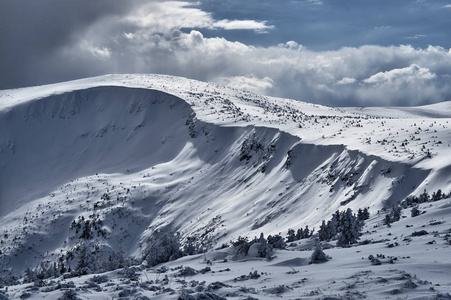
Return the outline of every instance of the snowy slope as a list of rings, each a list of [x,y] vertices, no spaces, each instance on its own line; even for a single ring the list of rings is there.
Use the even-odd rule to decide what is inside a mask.
[[[118,253],[139,259],[142,254],[142,245],[155,228],[169,226],[179,231],[184,239],[190,236],[197,236],[207,245],[214,247],[238,237],[277,233],[307,225],[316,227],[338,209],[369,207],[373,213],[397,203],[411,194],[418,195],[425,189],[431,192],[441,189],[448,192],[451,188],[451,139],[449,102],[419,108],[331,108],[292,100],[267,97],[252,93],[176,77],[156,75],[109,75],[40,87],[0,91],[0,188],[1,268],[17,275],[44,260],[57,261],[61,254],[75,249],[80,241],[72,224],[84,219],[95,225],[93,241],[99,248],[99,260],[107,258],[105,254]]]
[[[423,214],[414,218],[403,212],[402,220],[389,227],[381,225],[383,215],[376,214],[368,220],[361,238],[361,245],[348,248],[333,247],[334,242],[323,244],[332,247],[323,251],[332,258],[323,264],[309,264],[314,241],[309,239],[293,243],[285,250],[277,250],[271,260],[253,257],[235,258],[230,249],[212,250],[205,254],[187,256],[152,268],[140,265],[108,272],[67,278],[63,276],[34,283],[27,283],[10,286],[6,293],[11,299],[27,298],[32,299],[66,299],[62,295],[74,295],[79,299],[106,299],[122,297],[128,299],[328,299],[451,299],[451,284],[449,273],[451,262],[449,257],[450,241],[450,231],[449,227],[451,203],[448,199],[419,206]],[[368,257],[375,256],[381,264],[372,264]],[[420,236],[413,236],[418,232],[425,230],[427,234]]]

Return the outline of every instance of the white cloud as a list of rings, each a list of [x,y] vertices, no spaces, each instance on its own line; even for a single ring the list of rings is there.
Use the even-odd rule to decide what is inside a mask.
[[[306,2],[316,5],[321,5],[324,3],[320,0],[306,0]]]
[[[125,32],[124,31],[123,36],[128,39],[132,39],[136,36],[132,33],[129,33]]]
[[[210,13],[205,12],[198,8],[196,3],[177,1],[164,1],[160,2],[151,2],[134,10],[130,15],[125,18],[125,22],[131,23],[139,27],[148,28],[158,32],[164,32],[175,28],[179,29],[186,28],[207,28],[214,29],[216,28],[228,30],[253,30],[259,32],[265,32],[269,29],[273,28],[273,26],[266,25],[266,21],[244,20],[230,20],[226,19],[220,20],[215,20]]]
[[[244,76],[240,76],[222,77],[215,80],[216,83],[227,86],[240,89],[247,90],[252,92],[261,93],[267,90],[272,88],[275,82],[271,78],[267,77],[261,78],[256,77],[254,74]]]
[[[259,22],[252,20],[231,20],[223,19],[225,20],[221,20],[214,23],[213,26],[217,28],[221,28],[227,30],[237,30],[241,29],[254,30],[260,32],[264,32],[268,29],[274,28],[275,27],[266,25],[266,21],[260,22]]]
[[[404,68],[396,69],[384,72],[380,72],[362,81],[365,83],[379,85],[388,84],[393,85],[412,84],[434,79],[437,77],[436,74],[431,73],[428,68],[422,68],[415,64],[413,64],[408,67]]]
[[[343,85],[352,84],[356,82],[356,79],[355,78],[345,77],[343,78],[336,83],[339,85]]]
[[[106,59],[111,57],[111,50],[105,47],[98,47],[93,45],[86,41],[83,41],[80,46],[81,49],[88,52],[94,56],[99,58],[102,59]]]
[[[255,47],[238,42],[233,42],[221,37],[207,37],[202,34],[202,28],[214,29],[215,23],[225,27],[257,29],[257,23],[234,23],[230,21],[221,23],[191,4],[184,2],[163,2],[174,6],[168,8],[160,2],[146,4],[146,10],[133,10],[128,17],[119,20],[115,19],[101,20],[91,26],[78,40],[87,42],[67,46],[59,55],[64,63],[71,63],[74,70],[88,65],[92,73],[164,73],[230,85],[265,94],[292,98],[335,106],[352,105],[408,105],[423,104],[451,99],[451,50],[440,47],[429,46],[425,49],[418,49],[407,45],[386,47],[376,46],[348,47],[333,51],[313,51],[292,40],[273,47]],[[197,28],[188,32],[184,31],[185,26]],[[138,16],[144,16],[145,20],[138,21]]]
[[[279,47],[286,48],[292,50],[298,50],[298,51],[302,50],[303,46],[294,41],[289,41],[284,44],[282,43],[278,45]]]
[[[213,21],[211,14],[205,12],[198,8],[192,7],[193,3],[176,1],[154,1],[141,6],[137,7],[131,12],[129,16],[125,17],[125,22],[127,22],[143,28],[150,28],[154,31],[159,32],[164,32],[176,28],[205,28],[212,27]]]
[[[426,37],[426,35],[420,34],[415,34],[415,35],[403,38],[406,39],[418,39]]]
[[[451,4],[447,4],[449,5],[442,6],[445,8],[451,8]]]

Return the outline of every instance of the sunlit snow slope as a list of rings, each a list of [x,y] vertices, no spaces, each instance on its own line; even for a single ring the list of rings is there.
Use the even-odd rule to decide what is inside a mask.
[[[0,91],[0,232],[3,252],[0,256],[1,266],[12,266],[18,273],[44,259],[56,259],[58,254],[75,246],[77,241],[72,224],[82,218],[99,223],[95,239],[104,251],[118,251],[137,257],[141,254],[140,245],[155,228],[168,225],[181,232],[184,238],[195,235],[211,246],[228,241],[241,235],[273,234],[306,225],[317,225],[338,209],[368,207],[374,211],[400,201],[410,194],[451,188],[450,114],[444,112],[449,103],[424,108],[370,109],[335,109],[292,100],[265,97],[246,92],[181,78],[153,75],[109,75],[47,86]]]

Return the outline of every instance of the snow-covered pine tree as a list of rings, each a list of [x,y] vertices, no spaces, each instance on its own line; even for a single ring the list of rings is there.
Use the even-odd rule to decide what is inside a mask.
[[[420,211],[417,206],[414,206],[411,210],[411,217],[415,217],[419,215],[420,213]]]
[[[304,230],[304,237],[302,238],[308,238],[312,236],[313,232],[313,231],[314,230],[310,231],[308,226],[307,224]]]
[[[363,221],[369,219],[369,215],[370,216],[368,208],[364,208],[364,209],[359,208],[357,215],[359,220]]]
[[[333,215],[332,218],[336,223],[337,233],[341,232],[343,216],[343,212],[339,213],[341,212],[337,210]]]
[[[313,252],[311,256],[310,263],[313,264],[326,262],[330,259],[329,258],[324,252],[320,244],[321,243],[317,243],[314,251]]]
[[[150,266],[153,266],[174,259],[181,257],[182,253],[180,249],[181,246],[180,241],[180,237],[179,233],[169,230],[165,229],[161,229],[154,232],[147,242],[147,245],[144,251],[144,258]]]
[[[336,215],[333,215],[330,221],[328,221],[327,225],[329,234],[331,239],[339,232],[338,225],[338,221],[336,217]]]
[[[352,211],[349,207],[342,215],[342,224],[341,233],[339,237],[337,242],[337,246],[348,246],[352,244],[356,243],[359,238],[360,234],[360,226],[357,217],[353,215]]]
[[[288,228],[287,237],[287,242],[292,242],[296,240],[296,235],[295,230],[290,228],[289,230]]]
[[[258,253],[259,257],[264,257],[269,259],[271,256],[273,252],[273,248],[267,241],[264,237],[264,235],[265,234],[261,233],[260,237],[257,241],[259,245],[258,248]],[[294,230],[293,231],[294,233]]]
[[[93,258],[86,243],[82,242],[83,243],[80,243],[76,249],[77,256],[78,260],[75,270],[80,275],[90,274],[95,268],[93,266]]]
[[[444,195],[441,190],[442,189],[438,189],[437,192],[433,192],[432,197],[432,201],[437,201],[442,199],[443,197],[444,199]]]
[[[425,188],[424,191],[419,197],[419,202],[422,203],[429,202],[430,198],[429,194],[427,192]]]
[[[401,207],[398,206],[398,205],[394,205],[396,206],[393,206],[391,214],[391,222],[396,222],[400,220],[401,216]]]
[[[322,241],[330,240],[330,234],[328,229],[329,229],[327,225],[326,224],[325,220],[323,220],[319,230],[318,233],[319,240]]]
[[[278,249],[284,249],[286,246],[285,242],[282,236],[278,234],[271,236],[270,234],[267,239],[268,244],[270,244],[273,248]]]
[[[384,219],[383,222],[383,224],[387,226],[387,227],[391,227],[391,218],[389,214],[387,214]]]
[[[296,239],[299,240],[303,238],[304,234],[304,231],[301,227],[299,230],[298,228],[296,235]]]

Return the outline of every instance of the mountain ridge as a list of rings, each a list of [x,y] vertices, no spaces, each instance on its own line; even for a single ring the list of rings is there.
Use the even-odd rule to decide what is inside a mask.
[[[10,249],[0,258],[3,264],[12,260],[18,274],[25,269],[24,258],[32,265],[77,245],[69,225],[80,217],[102,223],[107,237],[95,237],[107,251],[119,251],[120,245],[126,243],[130,245],[125,254],[140,257],[142,245],[155,229],[169,225],[180,230],[184,239],[193,235],[202,236],[210,248],[245,234],[257,235],[260,231],[273,234],[301,225],[316,226],[337,209],[369,207],[373,213],[397,203],[409,195],[439,189],[450,190],[451,184],[443,174],[448,174],[449,162],[446,140],[450,132],[445,119],[408,119],[378,118],[312,104],[261,96],[250,93],[174,77],[150,75],[109,75],[96,78],[41,87],[0,92],[0,149],[1,155],[0,193],[1,225],[5,235],[17,237],[16,242],[6,239]],[[25,225],[29,233],[20,233]],[[125,222],[119,215],[129,216]],[[371,140],[371,133],[380,140]],[[52,234],[60,237],[52,240]]]

